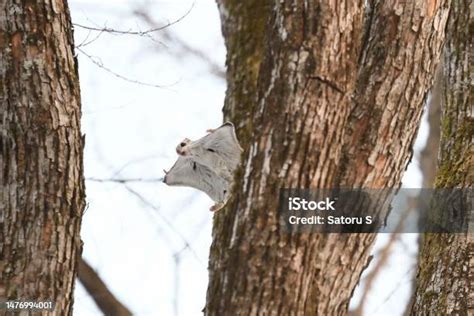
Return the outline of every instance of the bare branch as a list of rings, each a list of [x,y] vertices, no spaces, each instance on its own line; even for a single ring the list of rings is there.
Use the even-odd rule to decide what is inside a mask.
[[[90,34],[91,36],[92,31],[89,30],[89,31],[86,37],[80,44],[76,46],[76,50],[77,49],[81,47],[84,47],[94,42],[99,39],[99,37],[105,32],[100,32],[93,38],[89,40],[88,41]]]
[[[147,155],[149,156],[143,156],[129,161],[122,165],[118,170],[113,173],[112,178],[114,178],[121,174],[121,172],[131,165],[138,164],[136,163],[141,163],[144,161],[145,161],[157,158],[161,156],[151,155]]]
[[[86,36],[82,42],[78,45],[75,47],[81,47],[89,38],[92,32],[92,31],[89,30]]]
[[[109,315],[128,316],[132,314],[114,295],[108,288],[101,278],[85,260],[81,258],[78,265],[78,278],[99,308],[105,315]]]
[[[413,277],[412,276],[416,266],[413,266],[405,272],[404,276],[397,283],[392,290],[377,307],[377,308],[373,310],[373,314],[377,315],[378,310],[392,298],[401,285],[407,282],[407,278],[413,279]],[[406,311],[401,315],[405,316],[406,314],[406,316],[411,315],[406,313]]]
[[[201,260],[195,251],[191,246],[191,244],[183,234],[175,227],[171,221],[160,212],[159,208],[154,205],[153,203],[148,200],[142,195],[125,184],[124,187],[128,191],[138,199],[144,204],[155,211],[155,212],[162,220],[183,242],[184,246],[181,252],[188,249],[195,258],[199,262],[204,266],[205,266],[204,262]]]
[[[87,181],[98,182],[111,182],[120,183],[139,182],[156,183],[163,182],[164,178],[165,177],[155,178],[99,178],[89,177],[91,178],[86,178]]]
[[[104,70],[118,78],[128,82],[140,85],[158,88],[164,88],[162,89],[168,88],[176,84],[176,82],[171,84],[165,85],[160,85],[149,83],[143,82],[133,79],[128,78],[122,75],[117,73],[104,65],[100,59],[100,58],[90,55],[83,50],[79,47],[76,47],[77,50],[84,55],[94,64],[100,68]]]
[[[158,31],[163,30],[173,25],[178,23],[184,19],[191,12],[195,4],[194,0],[190,8],[186,11],[184,15],[175,20],[164,25],[153,28],[145,31],[135,30],[119,30],[105,26],[101,28],[102,27],[97,27],[84,25],[77,23],[73,23],[73,25],[81,28],[93,31],[103,32],[115,34],[126,35],[131,35],[144,36]]]
[[[178,55],[185,55],[187,54],[195,57],[203,61],[209,67],[210,73],[219,78],[225,80],[226,76],[225,69],[218,64],[213,60],[203,51],[190,45],[175,35],[172,35],[169,29],[165,29],[160,35],[166,40],[170,41],[177,45],[179,50]],[[134,13],[137,17],[141,18],[149,27],[156,28],[158,23],[154,20],[146,9],[140,8],[136,10],[135,9]]]

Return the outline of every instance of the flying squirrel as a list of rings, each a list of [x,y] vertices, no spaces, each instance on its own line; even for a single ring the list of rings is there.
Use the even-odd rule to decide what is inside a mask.
[[[216,204],[209,209],[212,211],[217,211],[224,207],[230,197],[230,190],[232,187],[234,172],[240,164],[242,149],[235,133],[234,125],[230,122],[226,122],[218,128],[207,130],[208,134],[194,142],[186,138],[177,145],[176,151],[179,156],[177,160],[170,170],[165,172],[165,176],[163,182],[171,186],[182,186],[195,188],[207,194]]]

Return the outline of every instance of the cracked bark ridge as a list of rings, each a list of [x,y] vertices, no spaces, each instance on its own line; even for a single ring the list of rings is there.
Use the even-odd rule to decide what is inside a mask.
[[[0,300],[51,300],[57,305],[54,313],[64,315],[72,314],[73,292],[77,261],[81,251],[80,230],[81,218],[85,203],[83,171],[83,139],[80,132],[80,93],[76,60],[73,51],[73,34],[67,2],[58,0],[46,1],[22,1],[5,0],[0,3],[0,209]]]
[[[442,112],[441,125],[441,136],[438,166],[438,172],[435,182],[435,188],[470,188],[470,196],[465,197],[472,199],[472,189],[474,181],[473,166],[474,148],[472,142],[474,132],[472,75],[474,70],[472,62],[472,35],[474,31],[474,3],[470,1],[452,1],[452,6],[447,27],[447,40],[445,46],[443,62],[443,73],[441,85],[441,108]],[[417,315],[472,315],[474,311],[474,276],[473,272],[474,262],[474,238],[472,232],[472,227],[468,227],[468,233],[448,234],[425,234],[422,239],[412,314]],[[472,221],[472,209],[470,216]]]
[[[206,315],[304,315],[346,315],[351,295],[369,259],[370,248],[375,236],[371,234],[344,235],[330,234],[309,234],[289,235],[280,225],[277,213],[279,188],[318,188],[347,187],[383,188],[399,186],[401,176],[409,161],[425,98],[431,86],[444,38],[444,29],[449,9],[447,1],[372,1],[366,8],[363,1],[292,1],[262,1],[262,7],[266,8],[264,19],[256,19],[249,2],[218,0],[228,52],[227,60],[229,85],[224,108],[224,116],[238,125],[237,133],[245,151],[241,170],[237,172],[233,198],[225,209],[215,216],[209,264],[210,277],[205,311]],[[258,74],[249,80],[248,71],[239,71],[251,59]],[[258,34],[245,33],[251,23],[260,25]],[[258,39],[255,52],[251,53],[247,46],[254,36]]]

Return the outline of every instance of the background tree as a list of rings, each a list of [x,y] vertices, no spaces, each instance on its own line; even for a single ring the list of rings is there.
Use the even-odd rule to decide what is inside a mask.
[[[472,85],[472,35],[474,30],[472,1],[453,1],[447,28],[447,38],[444,52],[443,73],[441,86],[442,92],[441,105],[442,109],[441,134],[441,147],[439,161],[438,174],[435,184],[437,188],[472,188],[473,180],[473,151],[472,140],[474,129],[472,106],[473,102]],[[472,290],[473,276],[472,272],[474,243],[472,234],[425,234],[422,239],[417,280],[417,284],[412,314],[445,314],[468,315],[474,313],[474,294]],[[468,227],[471,232],[473,227]]]
[[[352,293],[361,273],[368,263],[370,248],[375,234],[342,235],[334,234],[310,234],[290,235],[278,225],[277,205],[279,188],[312,188],[349,187],[383,188],[399,186],[401,176],[409,161],[425,98],[430,87],[441,50],[449,7],[447,2],[405,1],[334,2],[298,1],[243,1],[218,0],[227,50],[228,88],[224,110],[225,117],[237,124],[239,137],[245,150],[242,169],[238,172],[234,197],[226,209],[216,214],[210,258],[210,277],[205,311],[207,315],[236,314],[293,314],[322,315],[345,314]]]
[[[0,209],[0,300],[52,300],[56,305],[56,312],[64,315],[71,314],[77,259],[81,252],[80,229],[85,200],[82,155],[84,145],[80,130],[80,94],[71,23],[66,1],[53,0],[49,2],[37,1],[20,2],[7,0],[0,3],[0,108],[1,125],[0,177],[1,190]]]
[[[128,316],[132,315],[128,308],[122,304],[108,288],[107,286],[94,269],[81,257],[78,264],[78,278],[98,307],[103,314],[107,315]]]

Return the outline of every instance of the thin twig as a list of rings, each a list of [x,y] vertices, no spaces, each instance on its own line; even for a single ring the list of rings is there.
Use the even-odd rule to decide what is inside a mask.
[[[85,39],[78,45],[76,47],[77,49],[81,47],[84,47],[94,42],[99,39],[99,37],[105,32],[99,32],[95,37],[88,41],[87,41],[92,31],[89,30],[89,32]]]
[[[118,169],[113,173],[112,178],[114,178],[120,175],[123,170],[124,170],[131,165],[132,165],[143,162],[148,160],[160,158],[162,156],[153,155],[149,155],[147,156],[143,156],[129,161],[124,164]]]
[[[98,178],[90,177],[85,179],[88,181],[97,182],[111,182],[120,183],[139,182],[143,182],[152,183],[163,182],[164,178],[165,177],[155,178]]]
[[[161,35],[162,35],[164,39],[169,41],[177,45],[179,51],[178,54],[183,55],[187,54],[195,57],[201,60],[209,67],[210,73],[221,79],[225,80],[226,76],[226,70],[209,57],[207,53],[197,48],[190,45],[175,35],[172,35],[169,30],[164,30]],[[151,16],[146,9],[140,8],[136,10],[135,9],[134,14],[144,21],[148,26],[152,27],[156,27],[157,23]],[[150,38],[154,40],[151,36]]]
[[[410,274],[411,274],[410,279],[414,279],[413,278],[415,266],[412,267],[406,271],[404,277],[401,279],[399,281],[394,287],[392,290],[385,298],[377,307],[373,312],[375,315],[379,315],[377,313],[381,307],[389,301],[393,296],[402,284],[406,284],[406,277]],[[407,314],[402,314],[405,315]]]
[[[184,245],[184,249],[188,249],[198,262],[205,266],[204,262],[201,260],[195,251],[191,246],[191,244],[186,238],[173,224],[170,220],[161,213],[158,207],[157,207],[139,193],[131,188],[127,185],[124,185],[125,189],[140,200],[144,204],[155,211],[155,212],[170,229],[181,239]]]
[[[195,2],[194,0],[190,7],[186,13],[177,19],[164,25],[144,31],[134,30],[119,30],[105,26],[101,28],[100,27],[96,27],[84,25],[77,23],[73,23],[73,25],[81,28],[93,31],[103,32],[116,34],[127,35],[131,35],[144,36],[148,34],[162,30],[180,22],[189,14],[194,7]]]
[[[75,47],[81,47],[89,38],[92,32],[93,31],[89,30],[86,36],[82,42],[78,45]]]
[[[108,72],[118,78],[128,82],[140,85],[158,88],[162,88],[165,89],[170,87],[176,84],[176,82],[171,84],[165,85],[160,85],[149,83],[143,82],[133,79],[128,78],[122,75],[117,73],[104,65],[100,59],[100,58],[92,56],[87,53],[82,49],[80,47],[76,47],[77,50],[85,56],[94,64],[100,68]]]

